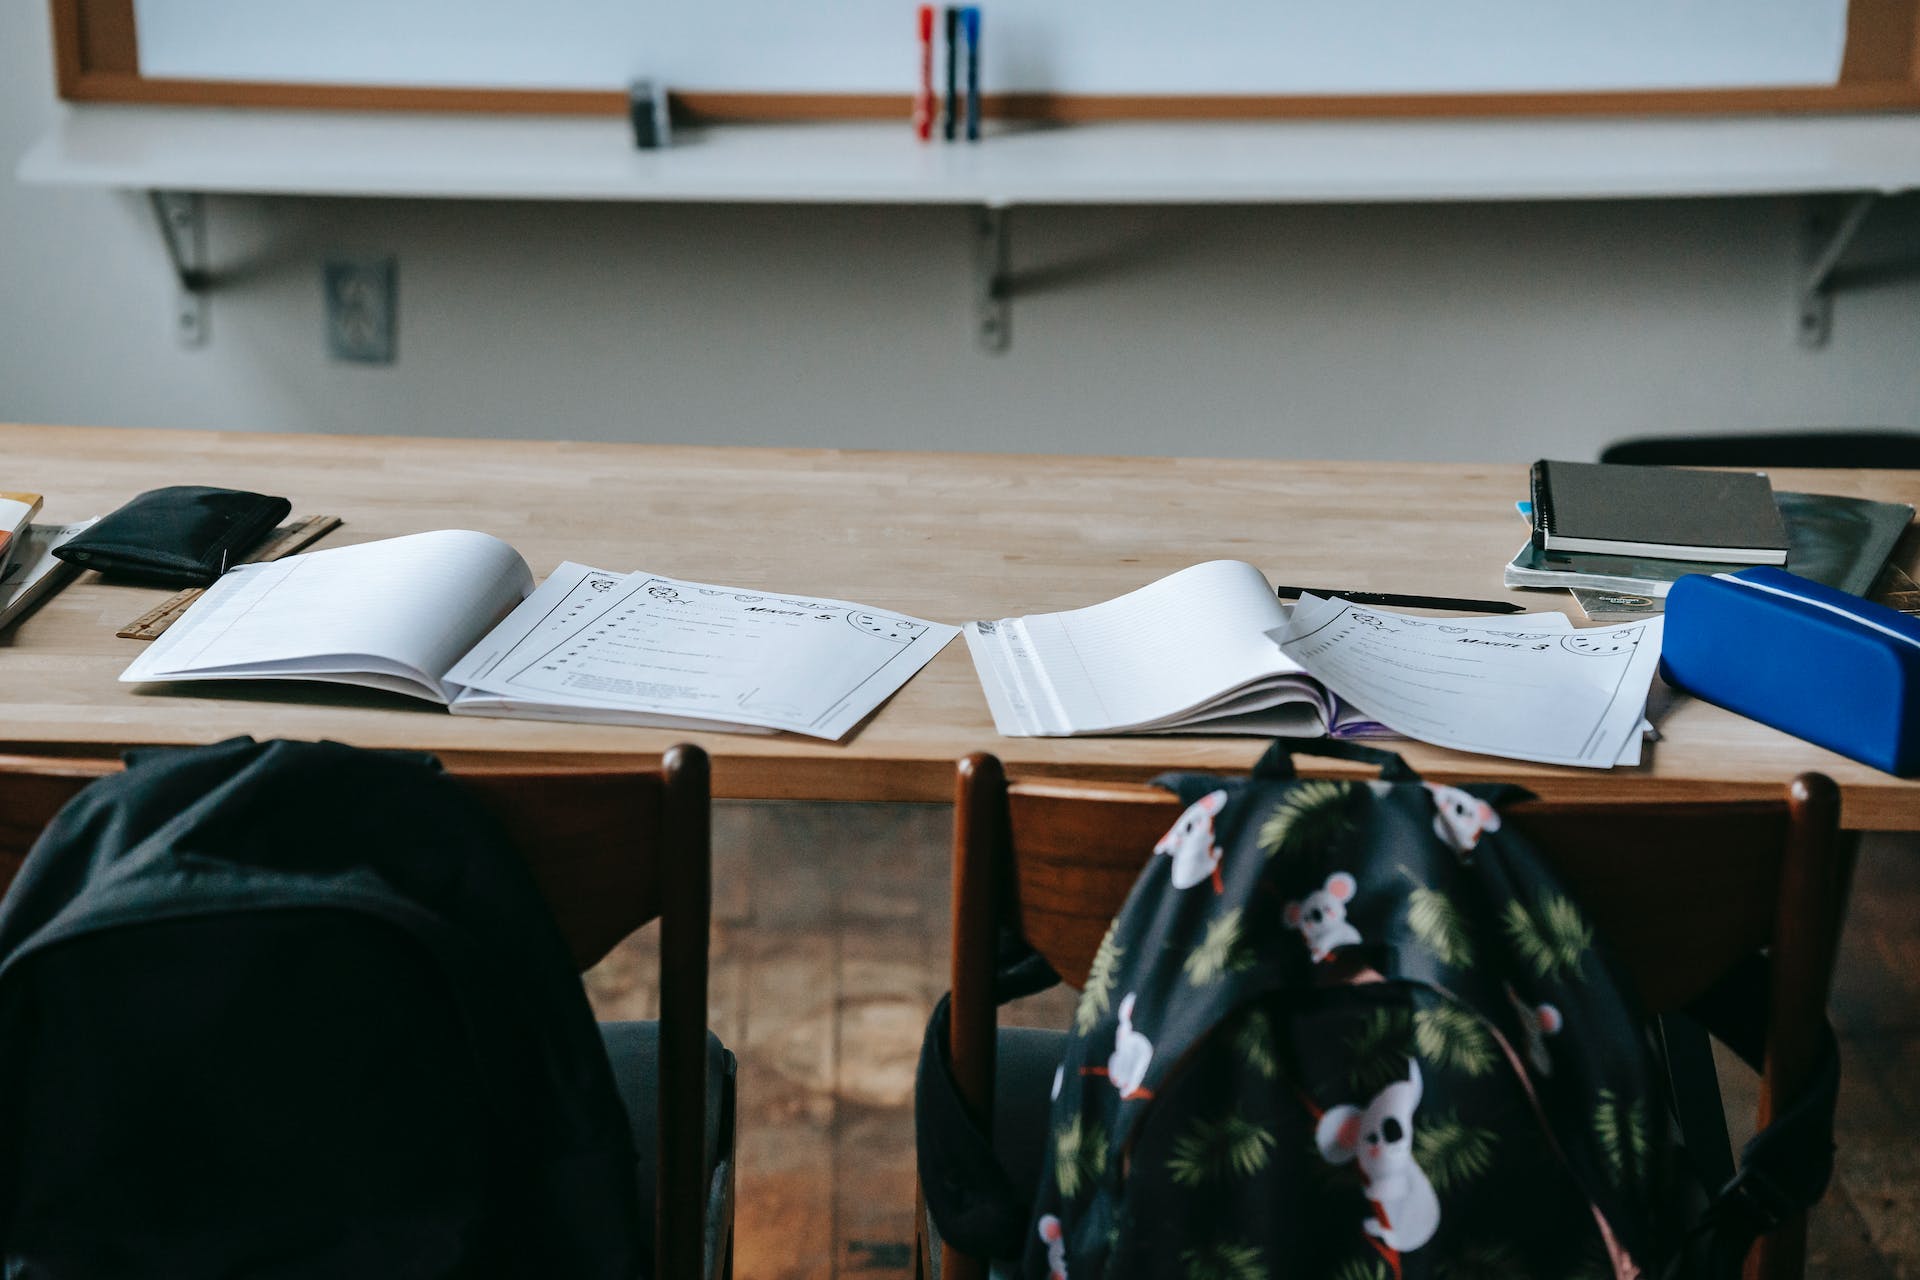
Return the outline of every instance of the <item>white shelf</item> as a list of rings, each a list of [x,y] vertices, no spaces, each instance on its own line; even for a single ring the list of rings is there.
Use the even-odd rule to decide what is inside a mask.
[[[1896,193],[1920,187],[1920,114],[1703,118],[1119,123],[1007,131],[977,144],[918,144],[903,123],[739,125],[685,131],[669,151],[636,152],[623,119],[89,106],[71,108],[18,164],[24,183],[211,193],[604,201],[962,204],[966,205],[1413,202],[1701,197],[1840,192]]]

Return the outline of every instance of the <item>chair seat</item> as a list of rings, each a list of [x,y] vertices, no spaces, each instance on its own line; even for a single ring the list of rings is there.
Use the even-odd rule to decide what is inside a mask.
[[[1052,1079],[1062,1060],[1067,1036],[1065,1032],[1023,1027],[997,1028],[993,1136],[995,1154],[1015,1186],[1037,1190],[1043,1173],[1050,1130]],[[924,1225],[925,1238],[931,1245],[929,1280],[939,1280],[939,1233],[929,1214]],[[994,1259],[990,1265],[991,1280],[1006,1280],[1018,1273],[1018,1259]]]
[[[626,1110],[636,1156],[636,1174],[642,1212],[641,1238],[649,1257],[655,1238],[654,1206],[657,1178],[654,1166],[658,1129],[659,1023],[647,1022],[604,1022],[599,1025],[621,1099]],[[714,1275],[733,1207],[729,1202],[733,1158],[736,1058],[710,1031],[707,1036],[707,1067],[705,1122],[706,1165],[709,1175],[705,1229],[706,1275]]]
[[[993,1137],[995,1152],[1016,1187],[1037,1189],[1043,1172],[1050,1129],[1052,1081],[1065,1053],[1066,1032],[1020,1027],[1001,1027],[997,1033]]]

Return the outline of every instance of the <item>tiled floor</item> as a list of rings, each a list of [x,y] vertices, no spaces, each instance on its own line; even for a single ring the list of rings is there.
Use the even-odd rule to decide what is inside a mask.
[[[904,1277],[909,1274],[913,1190],[911,1094],[916,1055],[926,1012],[943,988],[948,929],[949,813],[944,807],[733,803],[717,811],[712,1022],[740,1058],[740,1129],[736,1274],[744,1280]],[[1920,1276],[1920,946],[1920,841],[1881,841],[1864,848],[1833,1006],[1845,1056],[1836,1183],[1813,1222],[1811,1276],[1836,1278]],[[589,975],[589,989],[603,1017],[646,1017],[654,1012],[652,937],[630,941]],[[1739,1069],[1726,1073],[1729,1096],[1745,1115],[1752,1089]],[[1057,992],[1026,1012],[1042,1019],[1067,1007]]]

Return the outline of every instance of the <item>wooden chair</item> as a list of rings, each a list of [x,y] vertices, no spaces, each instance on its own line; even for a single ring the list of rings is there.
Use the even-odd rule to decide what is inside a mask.
[[[1838,831],[1838,789],[1824,776],[1804,773],[1784,788],[1778,801],[1673,803],[1527,803],[1508,810],[1508,819],[1534,841],[1616,950],[1654,1015],[1680,1010],[1732,968],[1765,948],[1770,966],[1770,1006],[1758,1120],[1761,1125],[1809,1084],[1819,1058],[1828,992],[1853,861],[1853,842]],[[1007,1115],[1011,1101],[996,1096],[996,1055],[1007,1056],[992,994],[997,929],[1008,923],[1075,989],[1083,984],[1102,936],[1181,806],[1170,793],[1152,786],[1044,780],[1009,782],[998,759],[981,753],[960,761],[956,801],[950,1027],[951,1063],[958,1088],[978,1116]],[[1803,1274],[1805,1214],[1763,1237],[1747,1264],[1748,1276],[1772,1279]],[[940,1280],[982,1280],[987,1263],[942,1245]],[[1034,1098],[1025,1105],[1043,1121],[1051,1060],[1042,1075],[1019,1082]],[[925,1252],[927,1219],[920,1214],[922,1267],[933,1261]]]
[[[706,1012],[711,890],[708,759],[699,747],[682,745],[667,751],[658,769],[566,769],[558,766],[460,765],[451,770],[500,821],[530,866],[580,970],[588,969],[637,928],[659,919],[660,1005],[656,1068],[653,1038],[621,1034],[637,1024],[603,1024],[623,1099],[634,1114],[636,1138],[651,1129],[655,1149],[641,1150],[642,1186],[654,1188],[655,1276],[676,1280],[732,1275],[734,1101],[730,1054],[710,1051]],[[90,782],[121,769],[119,761],[0,755],[0,892],[10,883],[33,842],[58,810]],[[653,1122],[635,1106],[650,1094]]]

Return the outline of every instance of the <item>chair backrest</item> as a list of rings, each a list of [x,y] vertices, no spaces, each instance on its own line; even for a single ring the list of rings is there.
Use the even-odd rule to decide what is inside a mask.
[[[1853,846],[1838,831],[1838,789],[1823,775],[1805,773],[1769,801],[1526,802],[1504,812],[1538,847],[1623,962],[1652,1014],[1678,1010],[1764,946],[1772,980],[1759,1124],[1808,1085],[1815,1067],[1852,863]],[[955,1082],[977,1114],[992,1114],[996,1011],[991,992],[997,929],[1010,924],[1072,987],[1083,984],[1104,932],[1182,806],[1170,792],[1146,785],[1037,779],[1010,783],[996,757],[975,754],[960,762],[956,801],[950,1039]],[[1763,1240],[1769,1276],[1797,1274],[1805,1216]],[[978,1274],[976,1262],[948,1251],[958,1277]]]
[[[1679,466],[1920,469],[1920,433],[1888,429],[1863,430],[1801,431],[1734,435],[1641,437],[1614,442],[1602,451],[1598,460],[1602,463]]]
[[[579,968],[586,970],[637,928],[660,919],[660,1032],[655,1222],[656,1276],[678,1279],[702,1276],[706,1211],[707,999],[711,875],[708,759],[697,746],[681,745],[666,751],[658,768],[577,769],[545,764],[457,765],[450,770],[498,820],[527,863]],[[117,760],[0,755],[0,892],[4,892],[39,833],[63,805],[90,783],[123,768]]]

